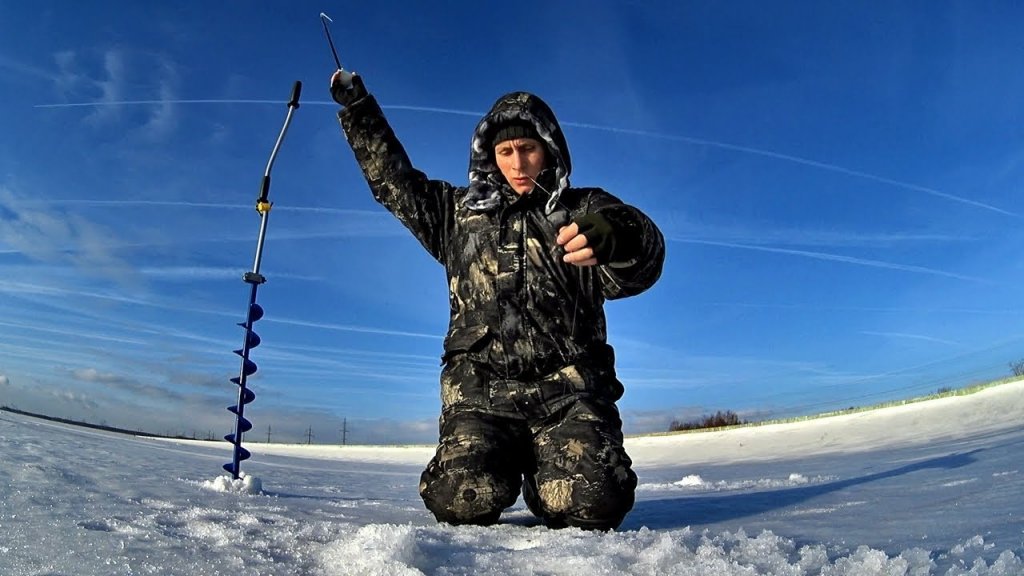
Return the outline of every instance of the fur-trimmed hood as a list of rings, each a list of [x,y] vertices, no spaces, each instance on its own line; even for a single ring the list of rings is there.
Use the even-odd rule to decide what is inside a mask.
[[[553,176],[537,178],[550,193],[546,205],[546,212],[550,213],[554,208],[562,191],[569,187],[569,176],[571,172],[571,160],[564,135],[550,107],[538,97],[526,92],[513,92],[500,97],[478,124],[472,138],[469,168],[469,187],[463,203],[472,210],[487,211],[499,206],[502,188],[507,185],[495,162],[491,137],[499,127],[515,120],[526,121],[533,125],[546,146],[549,159],[545,172],[553,169]],[[535,188],[531,194],[544,192]]]

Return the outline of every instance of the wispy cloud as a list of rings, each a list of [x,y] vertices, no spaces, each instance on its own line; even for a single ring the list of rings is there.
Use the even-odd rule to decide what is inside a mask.
[[[80,68],[77,63],[77,57],[75,52],[70,50],[57,52],[54,56],[54,62],[56,65],[57,73],[53,78],[54,83],[57,90],[60,95],[65,98],[74,97],[76,88],[82,80],[81,75]]]
[[[284,240],[312,240],[328,238],[373,237],[406,237],[408,233],[395,219],[382,208],[378,210],[348,209],[318,206],[294,206],[279,202],[273,206],[273,213],[307,213],[326,217],[315,221],[326,229],[318,230],[307,221],[300,229],[292,229],[276,227],[268,232],[268,238]],[[21,205],[31,207],[54,206],[95,206],[111,209],[140,207],[243,211],[255,214],[254,204],[140,200],[111,200],[64,198],[49,199],[22,199]],[[227,242],[254,242],[256,233],[247,233],[243,235],[223,236],[193,234],[186,237],[176,236],[165,241],[138,242],[134,241],[117,241],[116,246],[120,248],[138,248],[186,243]]]
[[[80,288],[65,288],[58,286],[28,282],[4,280],[0,280],[0,293],[4,293],[31,296],[65,296],[90,298],[114,302],[147,306],[156,306],[156,304],[148,300],[115,292],[102,292]],[[8,267],[4,270],[18,270],[20,267]]]
[[[94,368],[80,368],[71,370],[71,375],[76,379],[81,381],[111,384],[123,384],[132,381],[125,377],[111,373],[101,372]]]
[[[90,221],[78,214],[37,210],[27,207],[20,196],[0,186],[0,244],[35,259],[51,263],[70,263],[87,273],[115,279],[122,282],[131,279],[130,266],[111,249],[108,240],[113,234],[99,225]]]
[[[158,79],[158,92],[160,103],[153,106],[149,117],[141,129],[142,136],[151,141],[159,141],[173,132],[177,125],[176,107],[172,102],[177,96],[178,74],[176,69],[168,59],[162,57],[159,68],[156,72]]]
[[[875,306],[847,306],[837,305],[803,304],[795,303],[789,304],[727,301],[717,301],[715,302],[693,302],[693,306],[705,306],[731,308],[773,309],[792,310],[835,311],[860,312],[879,312],[899,314],[951,314],[1004,316],[1009,315],[1024,315],[1024,309],[1009,309],[1005,308],[993,309],[949,307],[897,307]]]
[[[87,393],[62,388],[44,391],[44,395],[52,398],[60,403],[77,407],[74,412],[80,415],[82,410],[89,411],[93,411],[100,407],[101,403],[96,400],[93,396]],[[47,406],[50,403],[46,402]]]
[[[91,368],[77,368],[69,370],[69,375],[75,380],[88,383],[98,384],[111,391],[127,392],[135,397],[171,401],[183,401],[187,395],[159,386],[145,383],[135,378]]]
[[[972,236],[918,232],[866,232],[854,231],[774,228],[753,226],[717,226],[693,221],[680,211],[658,212],[658,224],[662,231],[678,241],[686,240],[728,242],[751,245],[800,246],[811,247],[892,247],[906,244],[961,243],[978,240]]]
[[[444,338],[436,334],[429,334],[372,327],[355,325],[351,325],[317,322],[293,319],[275,318],[266,318],[261,321],[267,322],[337,331],[372,334],[379,335],[430,339],[439,340]]]
[[[621,379],[633,388],[664,390],[695,390],[711,385],[720,386],[758,382],[764,384],[778,378],[818,379],[842,376],[821,362],[764,358],[740,355],[690,355],[678,350],[658,349],[656,345],[651,345],[653,355],[637,356],[627,346],[623,346],[621,355],[617,354],[619,363],[618,371]],[[617,347],[623,344],[623,340],[616,339]]]
[[[79,369],[79,373],[84,379],[79,379],[69,372],[62,375],[73,383],[69,386],[58,380],[47,379],[11,384],[5,392],[5,403],[22,409],[58,416],[150,432],[196,434],[205,436],[211,430],[227,430],[234,416],[212,408],[221,404],[205,396],[176,394],[172,391],[144,385],[135,389],[128,380],[112,383],[93,382],[99,386],[87,390],[75,382],[84,382],[90,378],[90,369]],[[163,406],[164,410],[152,410],[153,405]],[[188,414],[188,418],[183,418],[181,414]]]
[[[103,55],[103,75],[98,78],[91,78],[86,80],[89,91],[99,91],[97,101],[106,103],[115,102],[123,98],[122,92],[126,68],[123,54],[111,49]],[[114,120],[117,116],[115,108],[107,106],[97,108],[86,117],[84,121],[95,126],[99,126]]]
[[[890,339],[903,339],[916,340],[928,342],[938,343],[951,346],[960,346],[960,343],[925,335],[894,332],[860,331],[861,334],[872,336],[877,336]]]
[[[15,60],[7,56],[0,54],[0,70],[7,70],[19,75],[39,80],[44,80],[52,82],[56,82],[60,79],[60,74],[55,74],[51,68],[40,67]]]
[[[21,322],[0,321],[0,326],[15,328],[59,336],[65,336],[80,341],[97,341],[131,345],[143,345],[148,343],[137,338],[131,338],[93,331],[85,331],[79,328],[70,328],[48,325],[41,322],[35,322],[31,323]],[[26,337],[7,335],[8,341],[21,341],[32,340]],[[54,345],[53,340],[37,340],[38,344],[48,348]]]
[[[837,262],[862,266],[944,277],[973,282],[989,283],[989,280],[921,266],[910,265],[874,260],[821,252],[816,252],[775,247],[706,240],[678,237],[668,237],[670,241],[692,244],[722,247],[796,256],[819,260]]]
[[[139,125],[129,129],[125,136],[147,142],[159,142],[176,130],[178,125],[176,112],[177,88],[180,82],[177,68],[169,58],[160,55],[148,56],[145,64],[116,47],[103,52],[99,59],[73,51],[63,51],[55,55],[58,73],[50,78],[58,92],[67,100],[87,95],[92,97],[92,111],[83,118],[83,122],[95,128],[103,128],[127,118],[119,113],[129,91],[153,94],[155,98],[145,101],[150,112]],[[44,107],[59,108],[74,107],[74,104],[62,103]]]
[[[291,355],[287,358],[303,360],[328,356],[335,358],[349,358],[372,359],[388,365],[427,367],[436,370],[438,365],[437,356],[376,350],[308,345],[283,345],[277,344],[273,348],[280,353]]]
[[[846,380],[827,383],[828,385],[839,386],[850,388],[851,385],[870,380],[876,380],[898,376],[914,375],[923,373],[928,369],[946,365],[953,366],[962,374],[963,367],[968,365],[970,358],[979,357],[991,351],[1002,349],[1013,349],[1018,347],[1020,342],[1024,339],[1024,335],[1017,334],[990,343],[964,350],[961,345],[956,352],[923,362],[894,368],[877,373],[854,377]],[[901,391],[900,388],[890,389],[880,392],[890,394]],[[912,388],[920,384],[912,384]],[[930,377],[928,382],[934,380]]]
[[[55,286],[0,280],[0,293],[6,292],[14,294],[84,297],[140,306],[152,307],[170,310],[181,310],[181,301],[171,299],[165,300],[128,296],[117,293],[107,293],[90,290],[62,288]],[[437,340],[444,339],[440,335],[397,330],[379,327],[330,323],[275,317],[267,317],[260,322],[306,327],[334,331]],[[192,309],[192,313],[206,314],[237,319],[240,313],[222,310],[200,309]],[[66,304],[68,308],[83,312],[81,306]],[[175,337],[186,338],[186,334],[179,334]],[[166,333],[167,327],[161,329]]]

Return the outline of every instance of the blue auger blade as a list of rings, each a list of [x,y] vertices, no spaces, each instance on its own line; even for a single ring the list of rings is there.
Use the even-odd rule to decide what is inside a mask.
[[[242,417],[237,420],[239,430],[242,432],[246,432],[252,429],[252,424],[248,420]],[[231,406],[227,408],[231,412],[238,415],[238,410],[236,406]]]
[[[257,371],[258,367],[254,362],[246,358],[243,358],[242,367],[242,372],[245,376],[249,376],[253,374]],[[242,352],[236,349],[235,353],[241,356]]]
[[[240,456],[239,460],[249,459],[250,453],[245,449],[241,446],[240,441],[236,441],[236,437],[234,433],[231,433],[224,436],[225,440],[234,445],[236,450]]]
[[[243,406],[250,403],[255,399],[255,395],[252,391],[248,389],[244,389],[242,393],[241,404]],[[240,410],[239,406],[235,405],[231,405],[227,407],[227,410],[237,415]]]
[[[239,463],[250,458],[251,453],[242,447],[236,445],[237,460]],[[232,474],[233,477],[238,478],[240,466],[236,467],[234,461],[222,465],[222,468],[226,471]]]
[[[246,344],[249,349],[254,348],[260,345],[261,339],[255,331],[249,330],[246,336]]]
[[[233,350],[234,353],[240,356],[244,356],[246,351],[250,350],[260,345],[262,339],[253,331],[248,331],[246,337],[245,347],[241,349]]]
[[[241,378],[237,376],[232,378],[231,377],[231,381],[237,384],[242,385],[242,378]]]
[[[250,389],[245,389],[242,393],[242,403],[243,405],[251,403],[255,399],[255,395]],[[233,413],[238,414],[239,409],[237,405],[231,405],[226,408]]]
[[[253,322],[260,320],[264,315],[264,311],[262,307],[256,303],[250,304],[249,315],[249,320]]]
[[[242,404],[243,406],[251,402],[256,399],[256,395],[251,392],[253,391],[246,387],[245,391],[242,395]],[[238,415],[239,411],[239,406],[228,406],[227,411],[234,415]]]

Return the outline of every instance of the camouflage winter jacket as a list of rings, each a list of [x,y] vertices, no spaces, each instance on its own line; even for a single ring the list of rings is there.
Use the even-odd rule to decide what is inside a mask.
[[[607,345],[603,301],[639,294],[654,284],[661,274],[664,257],[664,239],[650,218],[599,188],[569,188],[570,158],[563,134],[552,112],[541,100],[524,92],[503,96],[477,126],[472,142],[468,186],[458,187],[444,181],[433,180],[414,168],[372,94],[339,111],[339,120],[376,200],[393,213],[446,269],[449,286],[450,320],[442,362],[449,362],[464,354],[507,378],[522,380],[537,378],[571,364],[596,365],[614,375],[612,348]],[[623,224],[640,237],[641,252],[634,261],[582,268],[562,262],[563,250],[554,242],[559,229],[577,216],[597,210]],[[488,139],[496,125],[514,117],[532,122],[557,163],[538,178],[547,192],[537,189],[520,197],[509,188],[494,162]]]

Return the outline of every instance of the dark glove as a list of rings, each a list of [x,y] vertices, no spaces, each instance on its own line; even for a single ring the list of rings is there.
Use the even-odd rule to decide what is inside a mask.
[[[330,88],[331,94],[334,101],[346,108],[369,94],[360,76],[354,73],[350,75],[350,80],[347,86],[344,80],[344,74],[338,79],[331,84]]]
[[[580,233],[587,237],[587,245],[593,250],[594,256],[599,264],[622,263],[631,261],[639,256],[641,248],[641,239],[635,224],[626,212],[610,209],[604,212],[596,212],[585,214],[573,220],[577,225]]]

